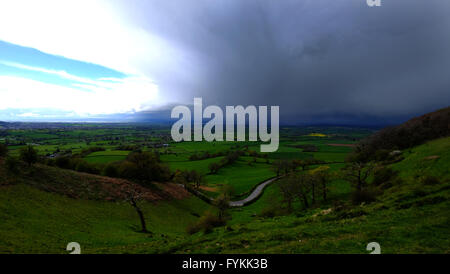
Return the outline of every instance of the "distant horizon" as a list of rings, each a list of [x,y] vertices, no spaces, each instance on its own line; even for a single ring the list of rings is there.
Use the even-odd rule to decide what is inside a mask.
[[[120,114],[109,115],[114,118],[101,118],[99,117],[86,119],[74,118],[70,120],[68,119],[30,119],[14,120],[0,119],[0,123],[60,123],[67,123],[72,124],[76,123],[97,124],[139,124],[154,125],[169,126],[177,119],[171,119],[170,116],[169,110],[165,110],[157,113],[156,117],[151,117],[151,114],[147,114],[139,118],[133,116],[139,116],[139,113],[131,114],[123,114],[129,119],[117,118]],[[294,123],[290,122],[285,122],[280,118],[280,126],[294,126],[305,127],[312,126],[335,127],[350,127],[373,128],[380,128],[398,125],[416,117],[445,108],[435,109],[428,112],[423,112],[412,115],[397,117],[396,119],[388,121],[382,118],[374,119],[367,122],[361,121],[356,121],[348,123],[336,122],[326,122],[327,118],[315,121],[306,121]],[[203,121],[204,125],[209,119],[204,118]],[[162,115],[168,117],[166,118],[162,117]]]

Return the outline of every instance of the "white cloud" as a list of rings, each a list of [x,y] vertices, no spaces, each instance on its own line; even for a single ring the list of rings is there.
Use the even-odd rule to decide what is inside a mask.
[[[26,118],[31,117],[40,117],[40,115],[35,113],[29,112],[25,113],[19,114],[16,116],[23,117],[28,117]]]
[[[15,76],[0,76],[0,110],[13,109],[50,109],[73,112],[81,116],[101,114],[126,113],[140,111],[151,108],[158,105],[158,90],[157,86],[144,77],[130,77],[122,79],[118,79],[114,82],[95,81],[95,85],[91,84],[80,84],[79,86],[85,89],[66,87],[42,82]]]
[[[153,73],[160,74],[162,70],[168,75],[172,69],[178,69],[183,66],[179,65],[185,57],[186,53],[173,44],[159,36],[155,35],[132,23],[122,15],[120,10],[113,5],[117,4],[108,0],[76,0],[72,1],[50,0],[16,0],[12,1],[0,1],[0,40],[23,46],[34,48],[46,53],[58,55],[73,59],[101,65],[136,77],[152,79],[157,82]],[[65,76],[65,72],[45,71]],[[164,94],[160,94],[161,103]],[[166,103],[171,99],[163,99]]]
[[[98,83],[94,80],[89,79],[70,74],[63,70],[52,70],[44,68],[37,67],[25,65],[17,63],[5,61],[0,60],[0,64],[16,68],[33,71],[46,73],[49,74],[55,75],[65,79],[70,80],[76,81],[88,84],[95,85]]]

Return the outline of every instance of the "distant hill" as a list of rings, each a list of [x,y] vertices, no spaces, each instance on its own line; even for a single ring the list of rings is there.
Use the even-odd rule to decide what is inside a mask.
[[[412,119],[402,124],[395,126],[385,128],[375,133],[369,137],[361,141],[356,150],[363,158],[367,159],[373,156],[377,151],[384,150],[407,149],[424,143],[428,141],[444,137],[450,136],[450,106]]]

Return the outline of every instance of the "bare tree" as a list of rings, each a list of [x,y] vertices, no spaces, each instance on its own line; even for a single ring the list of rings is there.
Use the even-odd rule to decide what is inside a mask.
[[[311,176],[307,174],[303,173],[299,173],[301,174],[297,174],[293,177],[296,182],[296,193],[298,197],[303,203],[305,208],[308,208],[309,206],[308,198],[308,194],[311,190],[311,184],[310,186],[311,180]]]
[[[228,195],[224,193],[221,194],[221,195],[214,200],[214,204],[218,209],[219,210],[218,215],[219,220],[221,220],[222,221],[225,215],[226,211],[229,207],[229,203],[230,199]]]
[[[139,208],[138,202],[142,197],[142,193],[136,190],[132,190],[132,191],[127,192],[127,199],[126,199],[130,204],[136,211],[139,217],[141,225],[141,232],[145,233],[149,233],[151,232],[147,230],[146,223],[143,212],[140,207]]]
[[[363,187],[365,187],[367,183],[367,178],[369,177],[373,170],[375,166],[371,163],[355,162],[353,162],[349,164],[344,168],[344,179],[348,180],[351,183],[355,186],[357,191],[361,191]]]
[[[288,212],[292,211],[292,204],[295,198],[296,188],[296,184],[295,177],[292,173],[290,176],[279,181],[278,185],[280,189],[284,201],[287,202],[288,206]]]
[[[310,173],[314,178],[315,180],[315,184],[318,189],[318,191],[322,192],[322,197],[325,202],[327,200],[328,186],[330,179],[331,176],[329,170],[329,166],[322,166],[310,171]]]

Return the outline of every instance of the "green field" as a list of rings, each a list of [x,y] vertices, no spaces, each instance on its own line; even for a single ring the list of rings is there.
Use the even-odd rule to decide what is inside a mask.
[[[124,160],[129,153],[131,151],[117,151],[111,150],[113,151],[100,151],[91,153],[85,157],[84,156],[84,160],[90,163],[106,163],[115,162],[119,161]]]
[[[128,247],[139,244],[141,246],[146,245],[147,252],[153,253],[167,250],[163,243],[167,239],[182,239],[187,225],[195,221],[195,215],[201,215],[208,207],[200,200],[194,197],[155,204],[143,202],[141,206],[145,212],[149,229],[155,236],[137,232],[139,228],[139,221],[133,208],[125,202],[117,203],[72,199],[55,194],[44,192],[22,184],[8,187],[4,187],[0,193],[0,217],[2,221],[0,227],[0,253],[66,253],[65,248],[68,242],[80,242],[83,253],[108,252],[111,247],[121,252],[128,252]]]

